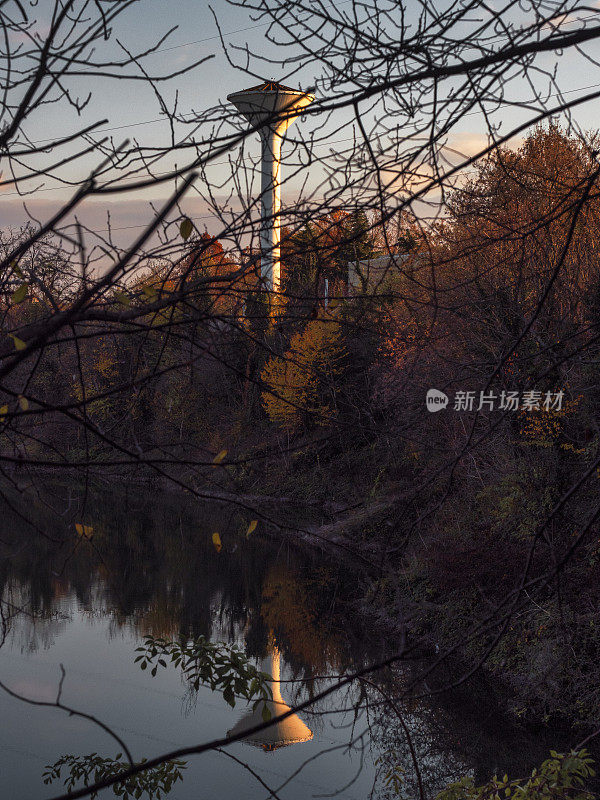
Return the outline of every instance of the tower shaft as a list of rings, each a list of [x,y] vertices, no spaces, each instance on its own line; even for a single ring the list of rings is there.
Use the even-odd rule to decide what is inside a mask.
[[[280,180],[282,139],[287,129],[293,121],[314,99],[313,95],[270,81],[261,85],[229,95],[228,98],[252,125],[260,124],[261,151],[261,219],[260,236],[261,258],[261,280],[266,289],[276,294],[280,292],[281,280],[280,247],[280,223],[281,197]]]
[[[281,276],[280,253],[280,212],[281,200],[280,177],[282,136],[272,128],[265,127],[261,132],[262,153],[261,166],[261,228],[260,235],[261,257],[261,277],[266,286],[276,293],[280,291]]]

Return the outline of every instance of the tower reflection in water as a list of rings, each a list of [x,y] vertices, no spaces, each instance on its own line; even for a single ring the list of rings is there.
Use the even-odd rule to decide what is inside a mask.
[[[276,722],[265,729],[244,737],[243,741],[254,746],[261,747],[266,751],[273,751],[281,747],[307,741],[313,738],[313,733],[297,714],[291,714],[284,719]],[[280,672],[280,653],[272,638],[267,656],[262,661],[260,669],[272,675],[272,700],[265,701],[273,719],[289,711],[291,707],[284,702],[281,695]],[[261,702],[255,710],[246,712],[231,730],[226,733],[230,736],[236,736],[263,723],[263,705]]]

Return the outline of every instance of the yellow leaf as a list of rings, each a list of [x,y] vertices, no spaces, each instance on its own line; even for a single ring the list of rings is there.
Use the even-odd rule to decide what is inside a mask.
[[[222,545],[220,535],[218,532],[216,532],[212,534],[212,541],[215,548],[218,553],[222,550]]]
[[[6,404],[1,407],[0,408],[0,417],[4,417],[8,412],[8,404],[7,406]]]
[[[14,291],[12,295],[12,301],[14,304],[18,304],[22,302],[25,298],[27,294],[29,288],[27,283],[24,283]]]
[[[224,460],[227,455],[227,450],[221,450],[214,459],[213,462],[215,464],[219,464]]]
[[[252,520],[249,525],[246,534],[246,538],[248,538],[255,530],[258,524],[258,520]]]
[[[75,524],[76,531],[79,535],[89,539],[91,538],[93,531],[93,526],[90,526],[79,523]]]
[[[114,297],[116,301],[123,305],[129,306],[131,301],[129,297],[123,292],[115,292]]]
[[[29,406],[29,404],[27,398],[22,395],[18,395],[18,401],[21,409],[24,411],[28,410]]]
[[[16,350],[21,350],[25,349],[27,345],[24,341],[14,334],[9,334],[13,340]]]

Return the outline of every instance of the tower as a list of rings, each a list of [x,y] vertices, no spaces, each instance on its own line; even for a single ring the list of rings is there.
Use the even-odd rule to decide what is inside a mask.
[[[260,237],[261,255],[261,276],[268,290],[278,293],[280,286],[280,168],[282,139],[287,129],[298,115],[315,99],[313,95],[272,82],[265,82],[264,84],[231,94],[227,98],[252,125],[261,125],[259,131],[261,138],[261,229]]]

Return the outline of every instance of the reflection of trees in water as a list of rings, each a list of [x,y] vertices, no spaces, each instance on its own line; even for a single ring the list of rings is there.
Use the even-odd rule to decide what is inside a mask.
[[[263,583],[261,609],[261,616],[267,628],[273,630],[278,641],[282,642],[291,662],[307,664],[316,673],[324,673],[331,668],[339,670],[341,661],[342,641],[338,630],[332,629],[331,620],[327,615],[321,613],[314,596],[323,588],[316,581],[311,588],[302,579],[301,573],[280,562],[270,567]]]
[[[320,562],[289,552],[274,552],[271,544],[255,536],[247,540],[241,535],[247,528],[247,520],[216,507],[201,507],[179,496],[164,495],[159,503],[141,492],[134,498],[129,492],[120,498],[111,490],[110,501],[100,492],[90,494],[84,505],[71,504],[70,519],[49,519],[47,504],[37,510],[48,534],[65,542],[58,545],[31,534],[16,515],[6,514],[6,529],[10,528],[15,541],[27,539],[30,545],[13,559],[3,560],[0,581],[9,578],[22,588],[30,612],[47,616],[64,599],[76,599],[80,611],[92,621],[98,614],[110,618],[109,636],[120,636],[125,629],[167,638],[192,639],[202,635],[234,642],[244,638],[247,653],[261,659],[266,651],[269,627],[275,631],[286,661],[292,661],[295,672],[310,676],[354,659],[355,653],[340,654],[345,644],[331,632],[332,609],[324,607],[333,579]],[[75,522],[90,526],[94,533],[91,542],[74,537]],[[212,531],[220,530],[224,549],[218,554],[212,545]],[[31,646],[38,646],[33,636]]]
[[[20,652],[34,652],[40,649],[46,650],[53,646],[56,638],[65,628],[67,624],[72,618],[72,611],[64,594],[58,595],[56,608],[50,608],[47,604],[44,610],[33,613],[27,610],[32,607],[31,593],[28,586],[6,577],[4,583],[0,588],[0,647],[4,645]]]
[[[380,710],[374,713],[371,728],[371,745],[377,752],[377,777],[374,788],[374,796],[381,799],[399,797],[411,800],[419,797],[419,786],[410,744],[405,732],[408,727],[422,783],[427,796],[432,797],[451,781],[456,780],[469,772],[469,765],[451,750],[444,750],[436,735],[436,727],[431,708],[423,702],[399,705],[402,721],[386,707],[381,707],[381,697],[374,692],[372,697]]]
[[[531,730],[519,725],[507,714],[505,701],[501,693],[497,694],[484,676],[479,674],[454,689],[428,698],[426,704],[429,710],[429,724],[440,752],[453,752],[457,757],[473,766],[475,783],[483,784],[495,773],[502,775],[506,773],[520,776],[529,774],[531,770],[547,758],[550,750],[556,748],[566,751],[571,749],[573,741],[568,732],[562,731],[556,726],[543,730]],[[438,682],[432,681],[431,688],[435,690]]]
[[[401,721],[375,688],[369,688],[370,707],[373,712],[371,732],[372,745],[380,751],[376,797],[394,797],[392,776],[399,773],[402,789],[399,796],[412,799],[419,797],[418,782],[405,726],[409,731],[424,787],[428,796],[433,796],[449,783],[467,774],[473,777],[476,785],[486,783],[493,774],[527,775],[544,760],[556,742],[566,752],[572,747],[566,734],[561,743],[561,732],[554,729],[545,732],[530,732],[518,726],[506,714],[502,697],[497,695],[482,676],[477,676],[451,690],[436,694],[437,682],[444,684],[451,680],[450,674],[437,678],[435,672],[430,677],[431,684],[424,697],[416,700],[407,699],[409,687],[427,665],[417,662],[380,676],[378,680],[388,696],[394,699],[402,717]]]
[[[7,645],[22,652],[34,652],[40,650],[49,650],[54,644],[56,639],[65,629],[69,620],[64,618],[60,618],[56,616],[38,619],[26,616],[19,615],[19,624],[14,626],[12,636],[7,641]]]

